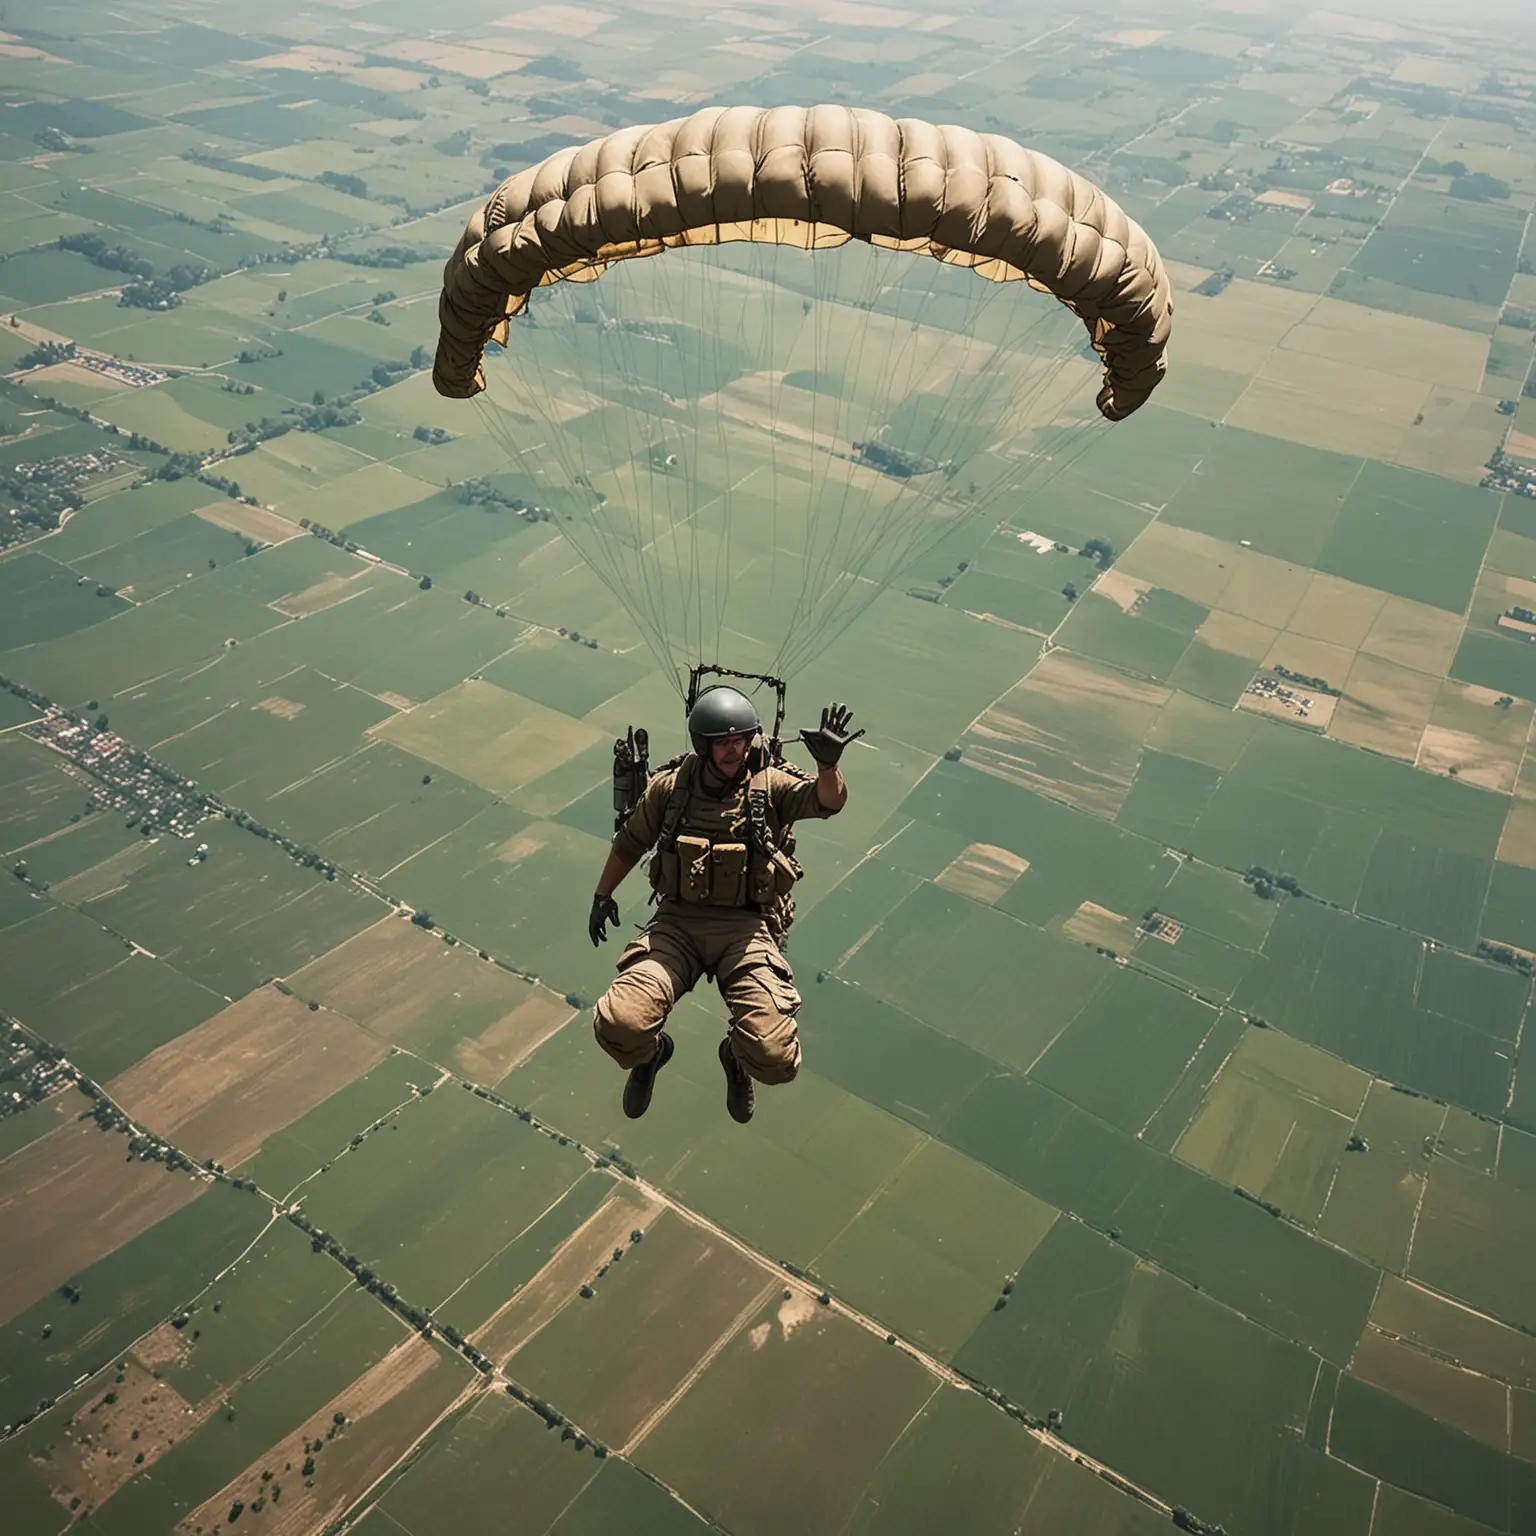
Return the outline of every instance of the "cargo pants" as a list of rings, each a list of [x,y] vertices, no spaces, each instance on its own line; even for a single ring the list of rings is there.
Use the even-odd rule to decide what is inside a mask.
[[[625,949],[619,959],[617,977],[595,1007],[594,1034],[602,1049],[620,1066],[628,1070],[649,1060],[672,1007],[705,976],[713,978],[730,1012],[729,1040],[737,1062],[757,1081],[768,1086],[790,1082],[798,1073],[801,1057],[795,1014],[801,1003],[790,968],[762,914],[739,909],[705,907],[664,900],[654,920]]]

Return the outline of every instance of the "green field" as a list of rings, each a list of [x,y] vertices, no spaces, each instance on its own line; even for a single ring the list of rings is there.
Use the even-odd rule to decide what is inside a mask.
[[[572,1183],[587,1166],[575,1152],[457,1091],[442,1091],[416,1104],[312,1184],[304,1203],[311,1218],[393,1277],[398,1290],[421,1305],[436,1306]],[[452,1203],[442,1204],[442,1184],[459,1168],[470,1172]],[[398,1221],[402,1206],[414,1213],[406,1228]]]
[[[1536,603],[1536,408],[1524,397],[1536,306],[1528,225],[1536,195],[1536,45],[1513,13],[1381,19],[1171,5],[1089,28],[1039,5],[978,18],[840,4],[812,17],[449,7],[431,17],[331,7],[241,34],[225,16],[163,17],[129,0],[106,21],[81,4],[0,44],[0,368],[0,470],[0,1153],[17,1230],[44,1232],[82,1134],[109,1160],[135,1154],[75,1121],[105,1091],[201,1155],[226,1128],[247,1194],[123,1164],[124,1187],[197,1197],[68,1281],[47,1237],[24,1262],[0,1352],[0,1422],[60,1400],[0,1446],[7,1513],[19,1531],[367,1530],[516,1529],[531,1536],[1151,1532],[1160,1502],[1231,1536],[1515,1536],[1536,1519],[1535,1086],[1530,1041],[1536,914],[1530,735],[1536,651],[1498,618]],[[444,262],[495,185],[601,134],[726,103],[820,100],[973,128],[1056,158],[1102,191],[1051,199],[1091,220],[1109,197],[1156,242],[1175,300],[1165,379],[1142,410],[1112,425],[1093,409],[1101,370],[1082,320],[1024,282],[991,283],[922,249],[957,222],[952,167],[941,212],[909,170],[888,231],[865,163],[860,217],[909,248],[703,244],[540,287],[487,361],[484,397],[449,401],[433,385]],[[619,943],[594,947],[583,923],[613,830],[612,742],[643,726],[658,764],[686,745],[679,700],[695,661],[787,677],[786,754],[832,699],[855,711],[845,810],[801,831],[793,965],[804,1064],[794,1085],[760,1089],[750,1127],[728,1118],[716,1050],[726,1018],[712,978],[673,1006],[674,1056],[640,1120],[590,1026],[623,942],[651,917],[643,870],[618,889]],[[76,747],[44,744],[33,694],[94,720],[229,807],[176,837],[156,829],[149,783],[108,788]],[[232,1006],[299,1033],[299,1056],[252,1080],[265,1031],[205,1061],[206,1024]],[[1305,722],[1246,693],[1282,665],[1338,693]],[[154,371],[131,380],[27,357],[48,336]],[[288,1206],[342,1242],[377,1293],[280,1219]],[[177,295],[150,309],[121,292],[144,260]],[[988,217],[1029,228],[1014,181],[993,179]],[[56,495],[71,506],[56,531],[2,517]],[[425,1338],[379,1301],[392,1293],[436,1312]],[[561,242],[543,212],[507,252]],[[1058,1411],[1059,1441],[1017,1422]],[[482,251],[482,289],[509,264]]]
[[[803,1291],[786,1302],[775,1296],[758,1315],[769,1327],[763,1344],[754,1348],[750,1331],[727,1346],[643,1444],[642,1461],[708,1515],[732,1528],[747,1532],[784,1530],[836,1531],[846,1522],[887,1450],[912,1416],[940,1389],[904,1352],[892,1350],[875,1336],[821,1310]],[[778,1426],[777,1452],[784,1475],[768,1487],[749,1479],[752,1449],[732,1428],[742,1411],[765,1415]],[[826,1411],[818,1427],[795,1407],[810,1393]]]

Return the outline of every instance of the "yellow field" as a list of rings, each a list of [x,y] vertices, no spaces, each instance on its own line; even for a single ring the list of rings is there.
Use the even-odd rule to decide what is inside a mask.
[[[1396,65],[1389,78],[1396,82],[1431,85],[1457,91],[1475,91],[1487,73],[1475,63],[1411,54]]]
[[[1225,418],[1248,386],[1251,377],[1237,371],[1195,363],[1184,363],[1169,373],[1157,396],[1159,405],[1215,421]]]
[[[1305,596],[1313,574],[1309,569],[1246,549],[1238,549],[1232,576],[1218,606],[1231,613],[1284,631]]]
[[[971,899],[991,904],[1000,898],[1029,867],[1029,861],[1003,848],[974,842],[953,859],[949,865],[935,877],[934,883]]]
[[[1401,380],[1420,380],[1470,391],[1479,388],[1488,350],[1487,338],[1459,328],[1324,297],[1306,320],[1285,339],[1284,350],[1361,365]]]
[[[1167,688],[1134,680],[1107,666],[1057,652],[1045,656],[1033,672],[979,719],[967,736],[966,760],[981,770],[1043,792],[1100,815],[1112,818],[1128,795],[1140,757],[1141,744],[1171,694]]]
[[[197,509],[196,515],[216,526],[238,533],[247,538],[274,544],[299,535],[302,531],[296,523],[264,508],[251,506],[232,500],[222,500],[204,508]]]
[[[1345,683],[1346,695],[1335,712],[1329,734],[1358,746],[1414,762],[1418,758],[1420,742],[1441,686],[1441,680],[1376,657],[1358,655]]]
[[[1196,639],[1216,649],[1251,659],[1257,663],[1270,652],[1280,633],[1278,629],[1220,609],[1212,611],[1196,632]]]
[[[1288,631],[1279,636],[1262,664],[1271,667],[1282,665],[1292,672],[1311,677],[1320,677],[1334,687],[1342,689],[1354,663],[1354,653],[1340,646],[1294,634]]]
[[[1462,780],[1502,793],[1511,793],[1515,787],[1532,722],[1533,706],[1521,700],[1506,708],[1497,707],[1497,692],[1448,679],[1441,687],[1420,745],[1417,766],[1431,772],[1446,772],[1453,766]]]
[[[1215,608],[1232,577],[1236,556],[1243,553],[1239,547],[1206,534],[1154,521],[1138,536],[1107,575],[1124,574],[1134,576],[1206,606]],[[1096,590],[1105,591],[1105,577],[1100,577]]]
[[[131,1115],[199,1160],[209,1157],[233,1167],[258,1151],[264,1140],[363,1074],[387,1054],[387,1046],[343,1018],[313,1014],[303,1003],[268,986],[248,995],[181,1037],[159,1048],[108,1085],[113,1097]]]
[[[469,680],[407,713],[397,715],[377,726],[372,733],[503,796],[555,769],[602,739],[603,732],[484,681]]]
[[[1187,362],[1250,376],[1260,372],[1271,352],[1291,328],[1304,317],[1313,302],[1313,295],[1291,292],[1272,284],[1236,279],[1216,298],[1181,292],[1178,299],[1177,336],[1170,349],[1170,371]]]
[[[1528,743],[1518,776],[1512,805],[1506,821],[1497,855],[1500,859],[1529,868],[1536,868],[1536,753]],[[1536,726],[1532,726],[1532,735],[1536,735]]]
[[[571,39],[589,36],[613,17],[611,13],[587,7],[553,3],[540,5],[493,21],[489,25],[500,28],[514,28],[519,31],[539,31],[554,32]]]
[[[354,1019],[376,1037],[441,1060],[476,1082],[495,1083],[573,1016],[573,1010],[557,995],[481,961],[466,948],[446,946],[441,940],[399,919],[386,919],[361,933],[293,975],[288,982],[300,997],[321,999],[326,1009]]]
[[[1136,924],[1129,918],[1092,902],[1083,902],[1074,913],[1060,924],[1060,933],[1075,941],[1113,948],[1119,953],[1125,953],[1135,946],[1137,934]]]
[[[279,612],[294,618],[300,618],[321,612],[340,603],[362,595],[386,578],[386,573],[362,566],[353,574],[333,574],[307,588],[274,601],[270,606]]]
[[[1387,601],[1387,595],[1380,591],[1322,573],[1316,573],[1288,624],[1288,633],[1337,645],[1353,652],[1364,641]]]
[[[1128,574],[1119,568],[1104,572],[1098,577],[1093,586],[1095,592],[1113,602],[1127,615],[1134,613],[1142,601],[1153,588],[1153,583]]]
[[[1468,484],[1477,484],[1482,477],[1486,460],[1503,439],[1505,418],[1497,415],[1485,394],[1436,387],[1421,407],[1425,420],[1403,434],[1392,461]]]
[[[1461,636],[1462,622],[1460,616],[1397,596],[1389,596],[1359,651],[1423,672],[1443,677],[1448,671]]]
[[[1392,459],[1415,416],[1424,408],[1428,388],[1422,381],[1401,379],[1377,370],[1281,348],[1270,356],[1239,403],[1227,414],[1227,423],[1320,449],[1386,459]]]

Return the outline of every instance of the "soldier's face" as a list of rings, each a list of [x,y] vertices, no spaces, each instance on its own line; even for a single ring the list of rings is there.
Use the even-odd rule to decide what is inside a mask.
[[[728,779],[735,778],[742,770],[750,739],[745,735],[734,735],[714,740],[711,744],[711,759],[716,770]]]

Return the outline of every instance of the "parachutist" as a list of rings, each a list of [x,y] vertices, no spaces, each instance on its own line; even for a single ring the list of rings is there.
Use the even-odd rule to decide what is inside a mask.
[[[848,798],[838,761],[846,747],[865,733],[850,730],[852,714],[838,702],[823,709],[820,724],[799,737],[818,764],[815,778],[776,762],[777,735],[765,745],[757,709],[740,690],[719,684],[698,694],[687,718],[692,750],[657,773],[618,830],[595,892],[588,930],[594,944],[606,938],[606,923],[619,921],[613,893],[648,850],[655,849],[649,876],[659,907],[656,915],[619,957],[617,977],[595,1008],[594,1034],[602,1049],[629,1074],[624,1093],[624,1113],[636,1119],[648,1109],[656,1077],[673,1054],[674,1042],[663,1028],[673,1006],[705,976],[715,981],[730,1013],[729,1033],[719,1046],[730,1114],[741,1124],[753,1118],[756,1084],[786,1084],[798,1074],[802,1054],[794,1015],[802,1004],[782,944],[792,917],[791,892],[802,871],[793,856],[793,823],[838,814]]]

